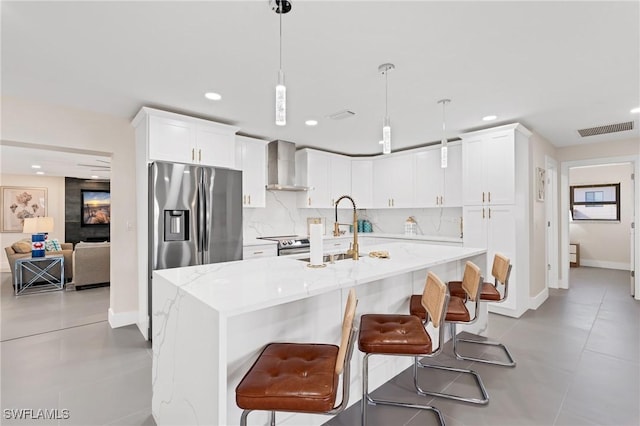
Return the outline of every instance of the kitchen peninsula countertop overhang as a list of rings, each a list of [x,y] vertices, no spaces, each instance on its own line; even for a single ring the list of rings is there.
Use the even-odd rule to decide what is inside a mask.
[[[485,253],[486,249],[406,243],[389,243],[366,247],[360,251],[364,254],[357,262],[350,259],[341,260],[318,269],[308,268],[305,262],[299,261],[293,256],[270,258],[264,258],[155,271],[154,275],[161,276],[181,289],[225,316],[232,316],[298,300],[342,288],[347,288],[409,272],[432,267],[441,264]],[[367,257],[368,250],[387,250],[390,254],[390,259],[382,259]]]

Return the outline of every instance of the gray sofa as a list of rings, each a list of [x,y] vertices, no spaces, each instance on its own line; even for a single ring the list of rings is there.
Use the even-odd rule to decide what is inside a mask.
[[[70,284],[70,287],[74,287],[80,289],[85,286],[96,286],[99,284],[109,284],[110,280],[110,242],[94,243],[80,242],[74,247],[72,265],[73,263],[73,280]]]

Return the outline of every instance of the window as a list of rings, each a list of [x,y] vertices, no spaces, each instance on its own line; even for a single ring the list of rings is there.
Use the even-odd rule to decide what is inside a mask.
[[[620,221],[620,183],[615,184],[584,185],[576,186],[571,186],[570,197],[572,217],[574,221],[586,220],[587,221]]]

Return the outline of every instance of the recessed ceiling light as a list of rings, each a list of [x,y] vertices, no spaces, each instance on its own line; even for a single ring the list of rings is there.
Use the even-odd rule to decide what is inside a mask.
[[[491,121],[497,119],[497,116],[495,115],[487,115],[482,118],[483,121]]]
[[[318,121],[316,120],[306,120],[305,123],[307,126],[316,126],[318,123]]]
[[[222,96],[220,94],[213,92],[207,92],[206,94],[205,92],[205,97],[210,100],[221,100]]]
[[[636,107],[638,108],[634,108],[629,112],[634,113],[640,113],[640,107]]]
[[[41,171],[36,172],[37,175],[44,175],[45,173]]]
[[[31,168],[35,169],[39,169],[42,167],[39,165],[32,165]]]
[[[96,175],[92,175],[91,178],[93,179],[97,179],[100,177]]]

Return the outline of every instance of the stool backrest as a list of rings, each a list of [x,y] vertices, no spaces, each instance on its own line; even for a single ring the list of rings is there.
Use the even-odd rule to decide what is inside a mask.
[[[482,279],[480,268],[471,261],[467,261],[465,265],[464,274],[463,276],[462,287],[465,291],[467,293],[467,297],[472,301],[476,301],[479,295],[480,291]]]
[[[494,259],[492,269],[492,274],[497,282],[507,285],[511,269],[510,259],[499,253],[494,254]]]
[[[342,335],[336,362],[335,371],[337,375],[341,374],[343,370],[345,361],[349,347],[350,338],[353,331],[353,324],[355,316],[355,312],[357,303],[355,289],[351,288],[349,292],[345,308],[344,318],[342,325]]]
[[[427,280],[424,289],[421,302],[427,313],[434,327],[438,328],[445,315],[446,307],[447,288],[437,275],[430,271],[428,271]]]

